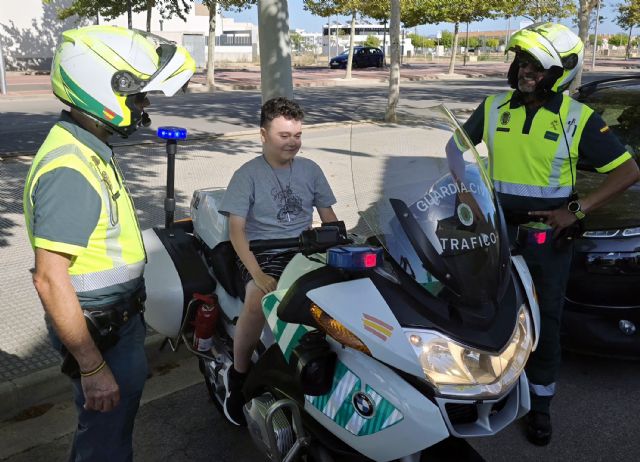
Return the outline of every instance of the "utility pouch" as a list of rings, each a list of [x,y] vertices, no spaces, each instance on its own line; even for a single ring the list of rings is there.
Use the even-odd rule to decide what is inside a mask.
[[[111,316],[103,312],[95,312],[84,310],[83,311],[88,330],[94,342],[101,353],[105,352],[112,347],[118,342],[119,338],[116,332],[117,326],[112,325]],[[80,371],[79,366],[74,356],[63,346],[63,351],[64,355],[61,367],[61,372],[73,379],[80,379]]]

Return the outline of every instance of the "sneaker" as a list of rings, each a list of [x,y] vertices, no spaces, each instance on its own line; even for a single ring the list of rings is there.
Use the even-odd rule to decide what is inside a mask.
[[[526,435],[529,442],[539,446],[545,446],[549,444],[551,439],[552,433],[551,419],[549,414],[547,413],[536,411],[530,411],[526,417]]]
[[[225,370],[223,378],[224,385],[226,390],[225,399],[223,405],[224,414],[228,421],[234,425],[239,426],[247,426],[243,410],[245,401],[242,391],[242,388],[246,374],[241,374],[236,371],[232,365]]]

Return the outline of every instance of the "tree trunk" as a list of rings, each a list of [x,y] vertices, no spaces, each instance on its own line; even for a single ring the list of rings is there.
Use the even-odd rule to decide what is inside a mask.
[[[391,64],[389,78],[389,86],[388,103],[385,115],[385,121],[393,123],[397,122],[397,116],[396,111],[399,99],[400,87],[400,0],[391,0],[390,34]]]
[[[215,83],[214,71],[215,53],[216,25],[217,0],[210,0],[207,4],[209,8],[209,29],[208,40],[207,63],[206,85],[211,92],[215,88]]]
[[[258,0],[258,24],[260,51],[261,85],[263,103],[274,97],[282,96],[293,99],[293,88],[289,31],[289,25],[288,4],[287,0]]]
[[[454,74],[455,64],[456,53],[458,45],[459,35],[459,23],[456,22],[454,25],[454,32],[451,57],[449,65],[448,74],[450,75]]]
[[[593,1],[591,0],[579,0],[578,11],[578,35],[585,46],[585,53],[588,42],[589,27],[591,12],[597,0]],[[572,94],[581,84],[581,80],[584,64],[578,71],[575,78],[571,84],[569,90]]]
[[[151,32],[151,27],[152,11],[154,4],[154,0],[147,0],[147,9],[146,26],[146,30],[147,32]]]
[[[349,52],[346,69],[345,79],[349,80],[352,77],[351,72],[353,63],[354,47],[355,26],[356,16],[356,12],[355,9],[352,14],[350,33],[350,39]]]
[[[387,61],[386,44],[386,40],[387,36],[386,31],[387,21],[385,18],[383,25],[384,25],[383,34],[383,46],[382,51],[383,49],[384,66],[386,66]]]
[[[624,59],[629,60],[630,58],[630,53],[631,47],[632,33],[633,25],[629,27],[628,42],[626,48],[626,58]]]
[[[128,25],[128,29],[133,29],[132,20],[132,9],[131,0],[127,0],[127,9]]]

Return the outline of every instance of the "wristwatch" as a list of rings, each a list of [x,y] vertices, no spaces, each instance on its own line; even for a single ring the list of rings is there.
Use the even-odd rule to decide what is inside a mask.
[[[573,200],[568,203],[567,207],[569,211],[575,215],[577,219],[581,220],[586,216],[584,212],[582,210],[580,202],[577,200]]]

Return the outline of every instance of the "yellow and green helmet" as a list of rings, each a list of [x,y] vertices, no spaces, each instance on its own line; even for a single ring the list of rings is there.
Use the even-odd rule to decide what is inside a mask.
[[[90,26],[66,31],[62,33],[62,43],[58,46],[52,62],[51,79],[54,94],[66,104],[105,124],[107,128],[126,137],[135,131],[142,121],[142,113],[135,104],[136,96],[150,92],[161,92],[170,97],[186,85],[195,71],[195,61],[185,49],[158,36],[141,31],[112,26]]]
[[[580,38],[565,25],[553,23],[537,23],[526,27],[514,33],[509,40],[507,51],[516,51],[516,58],[509,73],[509,80],[513,87],[512,79],[518,77],[512,75],[517,69],[518,53],[525,53],[537,60],[544,69],[548,71],[549,79],[545,79],[546,90],[560,93],[568,88],[582,66],[584,55],[584,45]]]

